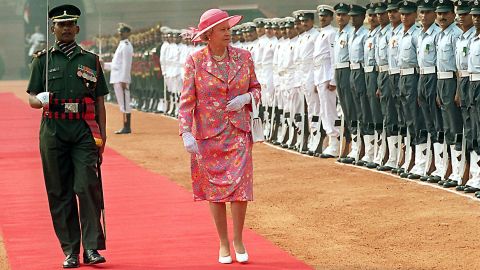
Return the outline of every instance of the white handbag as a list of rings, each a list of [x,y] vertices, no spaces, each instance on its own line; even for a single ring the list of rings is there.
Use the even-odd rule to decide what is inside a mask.
[[[251,130],[252,138],[254,143],[259,142],[264,142],[264,130],[262,121],[259,116],[259,104],[256,104],[254,96],[252,93],[250,93],[251,99],[252,112],[250,113],[251,123]]]

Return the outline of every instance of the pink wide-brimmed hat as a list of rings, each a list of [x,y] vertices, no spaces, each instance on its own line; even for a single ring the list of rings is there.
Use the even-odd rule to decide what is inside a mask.
[[[231,27],[235,26],[244,16],[238,15],[229,16],[227,12],[219,9],[210,9],[204,12],[200,18],[200,23],[199,21],[198,27],[195,32],[195,36],[193,37],[192,41],[197,42],[201,41],[200,36],[207,31],[217,25],[223,22],[228,21],[230,26]]]

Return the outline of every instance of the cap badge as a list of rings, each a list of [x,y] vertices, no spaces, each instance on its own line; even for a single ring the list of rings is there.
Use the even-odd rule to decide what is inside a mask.
[[[339,6],[342,7],[345,5],[342,3],[340,3]]]
[[[462,2],[460,1],[456,2],[459,4],[457,5],[462,5]]]
[[[425,0],[425,3],[428,3],[429,1],[430,0]]]
[[[443,3],[443,0],[439,0],[439,3]]]
[[[404,6],[407,6],[408,4],[408,2],[406,1],[404,1]]]
[[[479,2],[476,0],[474,1],[474,5],[479,5]]]

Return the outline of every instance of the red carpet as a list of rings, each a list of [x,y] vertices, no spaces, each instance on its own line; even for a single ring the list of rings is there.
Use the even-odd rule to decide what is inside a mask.
[[[246,230],[245,241],[251,260],[248,264],[221,265],[217,263],[218,243],[215,229],[206,203],[194,203],[190,192],[161,176],[143,169],[111,149],[107,149],[103,169],[107,223],[107,250],[102,253],[107,259],[107,264],[89,268],[138,270],[154,269],[312,269],[250,230]],[[59,269],[64,258],[52,227],[45,190],[38,147],[38,137],[40,118],[40,110],[30,109],[27,105],[12,94],[0,94],[0,196],[0,232],[3,236],[10,264],[12,269]]]

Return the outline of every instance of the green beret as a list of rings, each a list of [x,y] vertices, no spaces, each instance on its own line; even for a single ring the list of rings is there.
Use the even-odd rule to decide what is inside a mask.
[[[335,13],[340,14],[348,14],[350,10],[350,6],[344,3],[340,3],[334,6]]]

